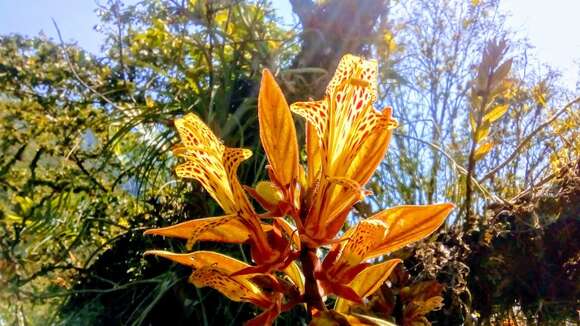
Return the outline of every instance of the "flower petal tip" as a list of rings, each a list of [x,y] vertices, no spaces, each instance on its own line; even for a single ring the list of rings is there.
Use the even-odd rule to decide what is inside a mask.
[[[143,235],[156,235],[156,232],[154,232],[158,229],[147,229],[149,230],[145,230],[143,233]]]
[[[148,250],[143,253],[143,256],[163,256],[164,252],[165,251],[159,250]]]

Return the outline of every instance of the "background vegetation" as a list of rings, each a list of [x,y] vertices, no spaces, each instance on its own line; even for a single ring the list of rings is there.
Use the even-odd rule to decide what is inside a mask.
[[[172,171],[176,162],[169,149],[178,140],[172,126],[173,119],[191,111],[199,114],[228,145],[250,148],[257,154],[239,171],[245,184],[254,185],[266,160],[258,142],[256,108],[259,73],[264,66],[274,71],[290,102],[320,96],[340,56],[349,52],[380,60],[380,106],[394,106],[394,114],[401,123],[389,151],[371,185],[375,197],[358,205],[353,221],[395,204],[422,204],[450,201],[459,206],[444,228],[428,240],[394,254],[406,262],[366,308],[381,316],[393,316],[400,325],[419,321],[426,286],[445,299],[443,308],[428,315],[428,319],[438,324],[508,323],[553,324],[577,321],[580,250],[580,116],[578,91],[564,88],[557,72],[527,56],[530,45],[506,28],[496,0],[467,1],[459,0],[325,0],[290,0],[297,25],[285,25],[268,1],[143,0],[134,5],[108,0],[96,9],[106,39],[98,56],[73,45],[41,37],[0,35],[0,325],[57,324],[162,324],[170,315],[176,324],[238,324],[255,313],[250,306],[227,301],[212,289],[197,289],[187,283],[187,269],[141,256],[144,250],[158,247],[184,252],[184,243],[142,236],[142,230],[218,213],[218,207],[197,184],[178,181]],[[277,322],[290,325],[308,322],[304,311],[291,311]],[[205,243],[197,245],[239,255],[239,248]],[[404,301],[409,290],[416,291],[414,310]]]

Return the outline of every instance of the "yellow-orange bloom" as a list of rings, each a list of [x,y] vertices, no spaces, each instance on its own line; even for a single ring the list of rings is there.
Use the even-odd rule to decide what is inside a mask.
[[[377,97],[377,61],[367,60],[351,55],[347,55],[342,58],[322,101],[300,102],[291,105],[291,110],[306,119],[308,123],[307,136],[308,170],[309,190],[314,194],[304,222],[304,238],[316,245],[324,244],[333,238],[342,226],[352,206],[363,198],[364,193],[361,187],[367,183],[381,161],[387,149],[393,130],[398,124],[391,116],[391,108],[386,108],[381,112],[372,107]]]
[[[197,180],[224,210],[225,215],[188,221],[172,226],[145,231],[151,234],[187,239],[190,247],[197,241],[212,241],[232,243],[249,243],[254,266],[217,253],[203,251],[181,254],[155,250],[148,252],[194,269],[189,281],[199,287],[211,286],[232,300],[251,302],[265,310],[250,323],[254,325],[270,324],[278,314],[300,303],[307,303],[310,313],[330,317],[339,315],[356,320],[347,313],[353,302],[359,303],[378,289],[401,260],[391,259],[374,264],[371,259],[383,256],[430,235],[440,226],[453,208],[452,203],[418,206],[400,206],[384,210],[346,230],[341,238],[337,236],[354,204],[369,194],[364,188],[386,153],[393,129],[398,125],[389,107],[379,111],[373,107],[377,94],[377,62],[346,54],[340,62],[322,100],[294,103],[289,107],[278,84],[268,70],[263,71],[258,104],[260,138],[269,163],[267,169],[270,180],[260,182],[253,188],[242,186],[237,177],[238,165],[252,155],[249,150],[225,147],[199,117],[189,114],[175,122],[182,143],[173,152],[186,160],[176,168],[177,177]],[[306,119],[306,170],[301,166],[296,131],[291,111]],[[338,296],[334,314],[327,312],[322,297],[330,294]],[[258,215],[246,195],[246,190],[267,212]],[[331,249],[322,261],[317,249],[324,245],[331,245]]]
[[[264,267],[260,268],[267,271],[277,265],[286,266],[288,262],[290,245],[284,238],[279,228],[262,224],[246,195],[237,177],[237,170],[240,164],[252,155],[250,150],[238,148],[229,148],[223,145],[215,135],[199,117],[193,114],[188,114],[184,118],[176,119],[175,124],[183,144],[173,149],[176,155],[185,159],[185,162],[176,167],[177,177],[193,179],[201,183],[206,190],[219,204],[228,215],[185,222],[178,225],[165,228],[149,230],[144,233],[183,238],[187,238],[191,246],[195,241],[204,240],[237,243],[241,243],[249,240],[252,246],[253,259]],[[272,248],[271,243],[277,244],[279,248]]]
[[[327,292],[336,294],[351,301],[357,301],[375,292],[400,260],[396,259],[390,260],[378,265],[372,265],[368,263],[370,259],[387,254],[426,237],[435,231],[443,222],[454,207],[451,203],[419,206],[409,205],[390,208],[380,212],[367,219],[363,220],[346,232],[341,241],[335,244],[316,273]]]
[[[262,307],[268,307],[272,304],[272,300],[252,281],[250,275],[229,276],[250,266],[248,264],[219,253],[208,251],[198,251],[191,253],[183,254],[179,254],[158,250],[152,250],[145,253],[148,255],[154,255],[162,257],[192,268],[194,271],[190,277],[190,282],[199,287],[209,286],[219,291],[233,301],[242,301],[251,302]]]

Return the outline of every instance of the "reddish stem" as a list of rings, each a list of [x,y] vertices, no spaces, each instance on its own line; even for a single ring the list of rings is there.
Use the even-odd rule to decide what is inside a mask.
[[[321,290],[318,284],[314,274],[317,265],[319,265],[319,260],[316,254],[316,249],[307,247],[303,242],[300,258],[305,279],[305,286],[304,301],[307,305],[308,310],[311,316],[317,311],[321,311],[326,310],[321,294]]]

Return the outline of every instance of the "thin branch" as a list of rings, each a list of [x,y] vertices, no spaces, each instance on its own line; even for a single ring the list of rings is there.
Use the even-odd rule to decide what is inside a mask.
[[[541,187],[558,176],[560,172],[559,171],[551,174],[541,180],[537,183],[532,185],[511,199],[510,198],[509,202],[514,203],[519,199],[523,197],[524,197],[530,193],[535,189],[537,189]]]
[[[28,145],[28,143],[23,143],[18,149],[15,154],[5,165],[0,168],[0,176],[1,176],[5,175],[14,164],[15,162],[20,161],[25,150]]]
[[[110,192],[84,167],[83,162],[78,158],[79,157],[75,154],[72,155],[73,160],[82,172],[88,177],[90,181],[96,185],[101,191],[106,192]]]
[[[452,162],[453,166],[462,174],[467,176],[468,174],[467,170],[462,166],[454,159],[443,149],[439,146],[430,142],[408,135],[395,132],[394,134],[402,137],[411,139],[427,145],[431,147],[445,156],[448,160]],[[506,200],[496,195],[492,194],[479,183],[476,179],[472,177],[472,181],[479,191],[487,197],[489,197],[495,200],[501,201],[503,203],[510,204]]]
[[[43,299],[59,297],[66,297],[71,295],[92,293],[97,294],[111,293],[114,292],[128,289],[136,285],[145,284],[163,283],[156,278],[151,278],[153,279],[139,280],[119,286],[111,288],[105,289],[95,289],[75,290],[52,293],[49,292],[40,294],[35,294],[32,292],[25,291],[21,291],[21,293],[29,297],[37,299]]]
[[[131,114],[113,102],[108,98],[98,91],[91,86],[82,79],[73,65],[70,57],[67,50],[60,30],[55,20],[53,18],[51,19],[56,30],[65,59],[69,68],[78,82],[82,84],[86,88],[110,105],[121,112],[125,113],[128,116],[133,118],[134,114]]]
[[[483,177],[478,181],[481,183],[495,175],[499,171],[517,157],[519,153],[532,139],[535,135],[548,126],[554,121],[563,113],[575,104],[580,102],[580,97],[577,98],[567,104],[561,109],[554,114],[550,119],[541,124],[526,137],[524,139],[516,148],[509,157],[490,171]]]
[[[71,264],[66,264],[68,265],[54,265],[42,267],[41,269],[30,276],[24,279],[21,279],[16,282],[18,282],[18,286],[21,287],[33,280],[39,277],[47,275],[50,272],[52,272],[56,270],[71,270],[69,269],[75,270],[81,272],[85,271],[85,269],[76,267],[75,266]]]

